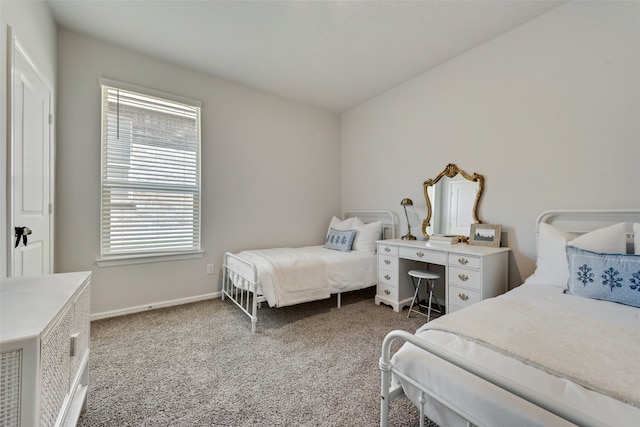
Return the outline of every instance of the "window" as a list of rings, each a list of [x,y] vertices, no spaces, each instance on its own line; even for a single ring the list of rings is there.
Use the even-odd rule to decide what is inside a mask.
[[[200,252],[200,103],[116,82],[101,79],[102,93],[101,233],[101,254],[103,259],[141,257]]]

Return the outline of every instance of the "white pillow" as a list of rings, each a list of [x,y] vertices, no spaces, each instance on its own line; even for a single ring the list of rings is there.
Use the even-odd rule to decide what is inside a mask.
[[[335,216],[333,216],[330,222],[326,235],[328,236],[332,228],[336,230],[342,231],[352,229],[353,227],[354,218],[349,218],[345,220],[341,220]]]
[[[634,242],[634,253],[636,254],[640,254],[640,223],[635,223],[633,224]]]
[[[353,218],[353,221],[352,228],[354,228],[354,229],[362,226],[366,224],[357,216]]]
[[[525,283],[548,284],[558,284],[562,286],[566,285],[566,278],[563,282],[562,277],[568,278],[568,265],[566,259],[565,245],[573,237],[564,231],[545,223],[540,223],[538,233],[536,270],[533,275],[527,278]]]
[[[599,253],[626,254],[626,239],[625,224],[621,223],[599,229],[582,235],[572,240],[571,235],[549,224],[541,223],[539,227],[537,250],[537,263],[535,273],[526,279],[525,283],[556,285],[565,289],[569,276],[569,272],[566,251],[566,247],[568,243],[579,248]]]
[[[570,245],[589,251],[607,254],[626,254],[626,227],[625,223],[619,223],[584,234],[568,242]]]
[[[352,246],[352,250],[369,253],[373,255],[376,253],[376,243],[381,237],[381,222],[379,221],[369,223],[354,227],[357,232]]]

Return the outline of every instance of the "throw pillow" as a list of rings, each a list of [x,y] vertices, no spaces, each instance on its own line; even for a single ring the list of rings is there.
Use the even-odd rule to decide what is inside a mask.
[[[355,237],[356,231],[354,230],[338,230],[331,228],[328,235],[326,239],[325,248],[330,249],[348,252],[351,251],[353,241]]]
[[[566,250],[570,276],[568,280],[568,293],[584,297],[615,302],[640,308],[640,255],[630,254],[603,254],[585,250],[572,246],[567,246]]]

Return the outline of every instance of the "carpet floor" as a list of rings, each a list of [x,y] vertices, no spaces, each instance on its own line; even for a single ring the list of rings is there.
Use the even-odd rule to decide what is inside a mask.
[[[378,366],[382,341],[387,332],[397,329],[413,332],[425,322],[420,316],[405,317],[407,312],[395,313],[390,307],[374,305],[374,288],[342,295],[342,308],[336,308],[336,298],[276,309],[266,307],[260,308],[257,332],[251,335],[249,319],[230,301],[211,300],[91,322],[88,409],[81,417],[78,426],[379,426],[380,372]],[[415,426],[418,420],[418,410],[405,397],[391,403],[390,426]],[[394,343],[395,351],[401,343]]]

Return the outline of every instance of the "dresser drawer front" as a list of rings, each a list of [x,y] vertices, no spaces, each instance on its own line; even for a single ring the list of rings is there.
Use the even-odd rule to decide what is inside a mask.
[[[470,289],[461,288],[456,286],[450,285],[449,288],[449,296],[450,304],[454,304],[456,305],[465,307],[478,302],[481,300],[479,292],[468,290]]]
[[[378,266],[380,269],[384,269],[389,270],[396,272],[398,271],[398,258],[395,256],[378,255]]]
[[[377,295],[385,299],[393,301],[398,301],[398,287],[389,286],[380,282],[377,286]]]
[[[447,254],[446,252],[430,250],[419,248],[400,247],[400,257],[405,259],[409,259],[419,261],[437,264],[446,265],[447,261]]]
[[[90,288],[87,284],[77,298],[73,307],[73,312],[71,330],[71,334],[76,337],[73,341],[71,360],[71,372],[70,381],[72,382],[82,367],[82,364],[85,353],[89,350],[90,330]]]
[[[393,245],[383,244],[385,243],[379,243],[378,246],[378,254],[392,256],[396,257],[398,254],[398,247]]]
[[[41,390],[40,425],[50,426],[54,425],[60,411],[63,407],[63,403],[69,391],[70,379],[70,336],[72,317],[72,308],[67,308],[63,315],[43,338],[41,345]]]
[[[480,291],[481,289],[481,276],[479,271],[460,268],[454,267],[449,267],[449,283],[462,287],[474,289]]]
[[[463,267],[475,269],[480,269],[480,258],[475,256],[471,256],[463,254],[451,253],[449,259],[449,266]]]

